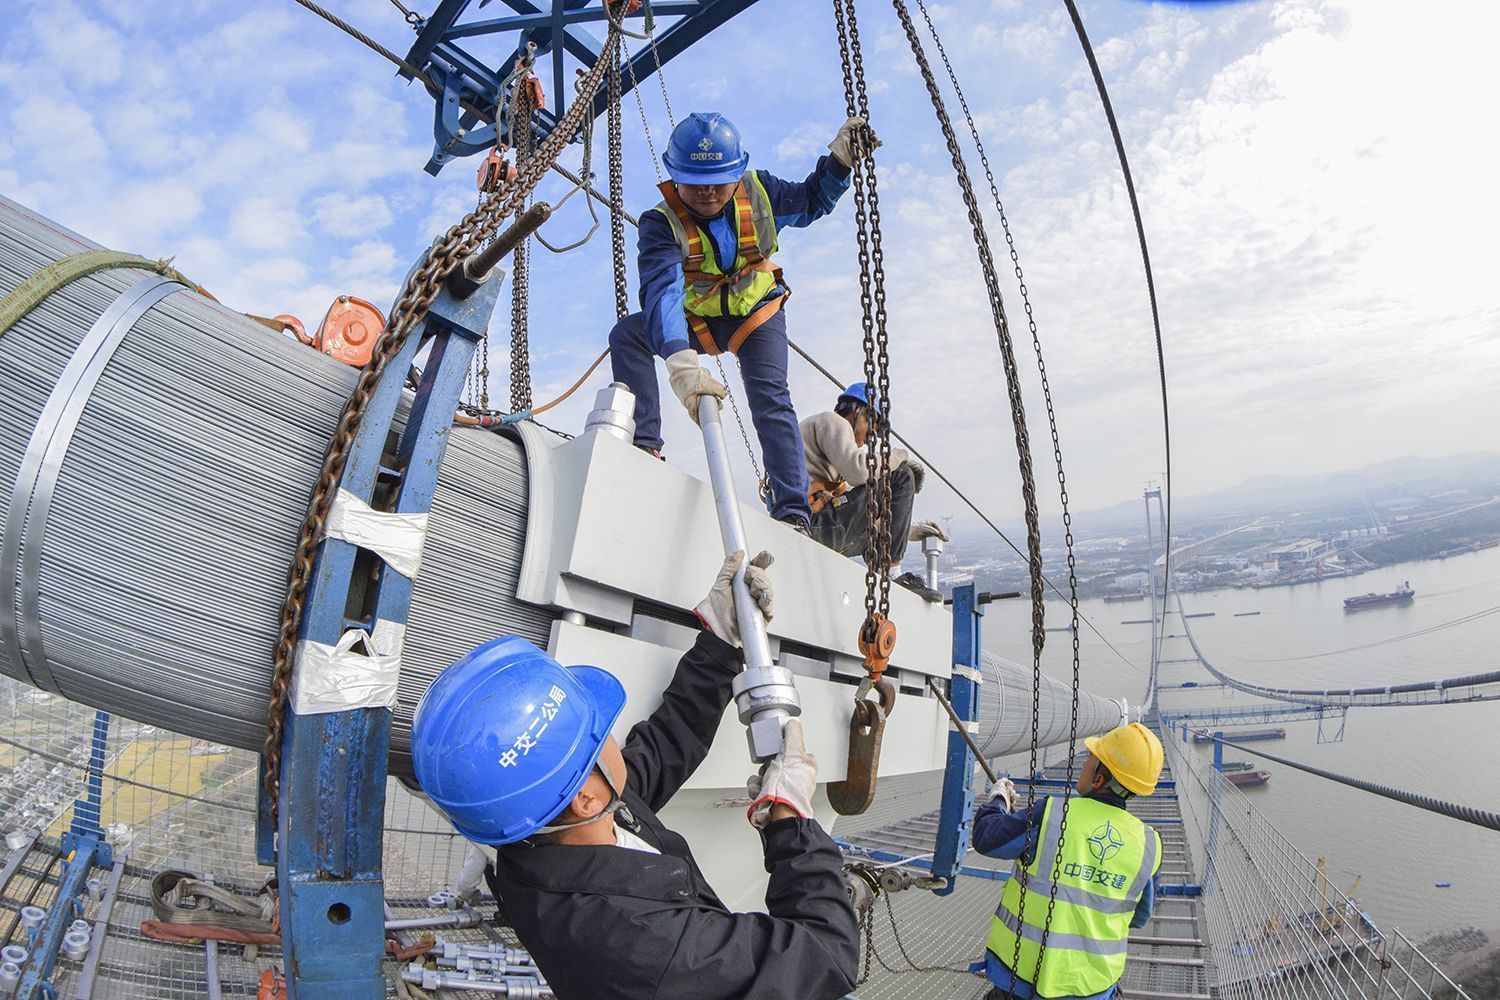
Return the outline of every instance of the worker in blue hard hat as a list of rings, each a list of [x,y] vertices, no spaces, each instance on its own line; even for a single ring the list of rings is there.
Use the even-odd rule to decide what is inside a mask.
[[[860,381],[849,386],[837,398],[834,409],[808,417],[799,425],[809,480],[812,537],[845,556],[865,555],[872,497],[866,457],[870,437],[889,432],[881,426],[877,390]],[[908,542],[934,536],[949,540],[946,531],[933,520],[912,524],[914,498],[925,482],[926,469],[903,449],[891,449],[888,476],[890,487],[891,517],[889,563],[894,582],[934,603],[943,597],[914,572],[898,573]]]
[[[782,229],[806,227],[831,211],[849,185],[852,165],[881,144],[863,118],[848,118],[806,179],[794,183],[748,167],[750,157],[735,126],[720,113],[694,113],[675,126],[663,160],[670,178],[659,186],[664,200],[640,216],[638,241],[641,312],[624,317],[609,334],[614,378],[635,392],[636,445],[659,455],[662,445],[655,358],[664,358],[671,388],[696,422],[698,401],[703,395],[723,399],[728,391],[700,365],[699,355],[737,354],[745,392],[765,461],[772,516],[806,533],[809,520],[806,471],[800,455],[797,418],[787,383],[787,331],[785,309],[790,292],[773,260]]]
[[[750,779],[748,819],[760,832],[769,879],[766,913],[732,913],[708,885],[683,837],[666,827],[657,815],[708,754],[742,662],[731,583],[745,553],[729,556],[697,613],[703,628],[650,717],[632,728],[622,746],[609,734],[627,699],[623,685],[606,670],[590,666],[564,667],[526,640],[509,636],[480,646],[439,675],[416,708],[411,737],[413,765],[422,789],[465,838],[496,848],[485,873],[506,922],[520,936],[558,1000],[708,1000],[751,997],[839,998],[852,989],[858,967],[858,931],[842,875],[840,850],[812,817],[817,768],[796,719],[785,724],[782,751]],[[775,610],[764,552],[745,568],[745,581],[768,621]]]
[[[1155,901],[1155,879],[1162,860],[1161,836],[1126,809],[1130,798],[1154,794],[1164,763],[1163,746],[1154,731],[1136,721],[1084,740],[1088,755],[1079,772],[1073,796],[1035,796],[1028,808],[1016,809],[1017,790],[1009,778],[1003,778],[991,789],[990,800],[975,813],[972,844],[976,850],[991,857],[1018,859],[990,924],[985,957],[974,969],[985,972],[994,986],[983,1000],[1110,1000],[1119,994],[1118,984],[1126,964],[1129,931],[1150,921]]]

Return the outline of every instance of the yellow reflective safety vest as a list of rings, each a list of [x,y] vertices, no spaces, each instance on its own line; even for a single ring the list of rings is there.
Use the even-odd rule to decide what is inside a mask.
[[[1044,807],[1037,848],[1031,863],[1022,867],[1018,860],[1013,876],[1006,883],[987,938],[987,949],[1032,986],[1036,995],[1046,998],[1088,996],[1102,992],[1119,981],[1125,969],[1130,922],[1148,881],[1160,868],[1162,848],[1158,833],[1124,810],[1089,797],[1072,797],[1066,806],[1067,836],[1059,843],[1064,811],[1059,798],[1050,798]],[[1055,879],[1056,892],[1052,918],[1042,955],[1041,942]]]
[[[710,332],[705,317],[732,316],[745,317],[727,344],[729,352],[735,353],[747,337],[783,306],[790,293],[782,278],[782,271],[769,258],[778,248],[776,226],[770,198],[756,170],[748,170],[742,177],[733,196],[737,238],[736,255],[732,268],[726,274],[705,246],[706,238],[669,179],[658,186],[664,200],[655,207],[668,221],[683,255],[686,299],[685,306],[687,323],[705,354],[716,355],[721,353]],[[761,305],[762,299],[779,284],[785,292]]]

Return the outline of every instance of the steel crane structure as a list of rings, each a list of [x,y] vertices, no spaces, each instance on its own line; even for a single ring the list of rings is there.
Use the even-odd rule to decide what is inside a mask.
[[[551,55],[548,107],[540,108],[531,125],[539,139],[552,131],[573,95],[568,85],[570,60],[587,69],[598,61],[603,43],[590,28],[608,20],[605,5],[594,0],[551,0],[550,4],[525,0],[498,0],[509,12],[501,16],[466,16],[472,6],[477,11],[490,5],[488,0],[442,0],[428,18],[413,14],[408,18],[418,36],[404,58],[411,66],[421,69],[435,86],[434,151],[424,169],[433,176],[455,159],[484,152],[499,141],[509,143],[509,123],[503,112],[490,124],[475,109],[502,109],[507,92],[517,78],[517,67],[531,68]],[[752,0],[669,0],[652,4],[648,0],[625,15],[638,23],[651,43],[629,58],[623,77],[623,93],[628,93],[639,81],[756,2]],[[493,66],[472,51],[475,40],[498,37],[515,42]],[[593,95],[592,110],[595,117],[606,112],[608,96],[602,84]],[[675,19],[663,29],[656,24],[657,18]],[[401,69],[402,77],[415,79],[410,70]]]

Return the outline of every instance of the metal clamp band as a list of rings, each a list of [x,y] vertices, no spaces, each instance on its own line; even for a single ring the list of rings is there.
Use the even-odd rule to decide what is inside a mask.
[[[188,287],[175,280],[152,274],[129,286],[102,312],[77,345],[41,411],[18,470],[0,548],[0,650],[31,685],[61,695],[51,673],[42,642],[39,618],[38,576],[46,526],[58,474],[85,406],[118,346],[137,321],[162,298]]]

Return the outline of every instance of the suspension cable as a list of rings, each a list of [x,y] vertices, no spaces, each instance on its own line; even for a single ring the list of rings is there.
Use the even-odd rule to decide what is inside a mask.
[[[1343,775],[1310,765],[1283,758],[1260,749],[1242,745],[1206,731],[1189,730],[1220,744],[1339,783],[1441,815],[1500,832],[1500,814],[1437,799],[1423,794],[1411,792],[1359,778]]]
[[[1064,0],[1089,66],[1110,128],[1130,202],[1144,268],[1151,311],[1160,380],[1165,464],[1162,502],[1165,523],[1164,530],[1163,588],[1171,576],[1171,533],[1172,515],[1170,423],[1163,337],[1153,275],[1140,207],[1121,134],[1102,74],[1074,0]]]

